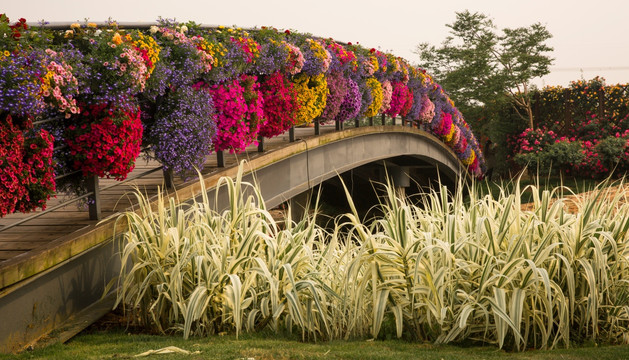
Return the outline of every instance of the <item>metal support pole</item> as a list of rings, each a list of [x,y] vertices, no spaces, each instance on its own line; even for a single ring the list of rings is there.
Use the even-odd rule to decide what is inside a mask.
[[[382,114],[381,116],[381,120],[383,127],[385,124],[385,114]]]
[[[217,156],[217,167],[225,167],[224,152],[222,151],[218,151],[216,152]]]
[[[316,135],[320,135],[320,124],[318,120],[315,120],[314,129],[314,134]]]
[[[335,123],[335,130],[338,131],[342,129],[341,126],[341,124],[339,120],[336,120]]]
[[[292,126],[291,127],[289,130],[289,142],[294,142],[295,140],[295,128],[296,127]]]
[[[88,198],[88,202],[89,216],[90,220],[101,220],[101,206],[100,201],[99,180],[98,176],[94,175],[94,176],[87,178],[87,190],[93,194]]]
[[[392,125],[396,125],[396,117],[392,117]]]
[[[360,125],[360,121],[358,117],[356,117],[355,120],[355,126],[357,129]]]
[[[164,169],[163,172],[165,187],[169,189],[175,188],[174,187],[174,175],[172,169]]]
[[[258,152],[264,152],[264,136],[260,135],[258,137]]]
[[[374,118],[373,116],[369,118],[369,126],[374,126]]]

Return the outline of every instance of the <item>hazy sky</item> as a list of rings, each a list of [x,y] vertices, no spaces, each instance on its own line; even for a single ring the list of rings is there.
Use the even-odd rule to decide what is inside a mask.
[[[156,0],[95,0],[25,0],[21,1],[5,1],[0,8],[13,20],[23,17],[32,23],[43,19],[50,22],[84,20],[103,21],[110,17],[120,22],[153,22],[158,16],[213,25],[236,25],[241,27],[272,26],[282,29],[291,29],[348,42],[358,42],[367,47],[376,47],[406,58],[412,63],[418,63],[418,57],[413,52],[418,43],[427,42],[438,46],[449,33],[445,25],[454,21],[456,11],[470,10],[484,13],[492,17],[499,28],[527,26],[538,21],[546,26],[553,36],[549,43],[554,49],[552,56],[556,59],[551,74],[533,82],[539,85],[568,85],[571,80],[589,79],[597,75],[603,76],[609,84],[629,82],[629,40],[627,22],[629,11],[629,0],[527,0],[473,0],[423,1],[323,0],[309,1],[287,0],[225,0],[221,1],[183,0],[176,1]]]

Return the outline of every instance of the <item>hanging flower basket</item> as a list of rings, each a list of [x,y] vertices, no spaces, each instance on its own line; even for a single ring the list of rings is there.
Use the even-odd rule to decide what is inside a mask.
[[[106,104],[90,105],[83,109],[75,124],[68,126],[64,137],[70,151],[74,168],[82,171],[84,176],[96,176],[124,180],[135,167],[135,161],[139,154],[142,141],[143,128],[140,118],[140,110],[136,108],[132,110],[122,110]]]

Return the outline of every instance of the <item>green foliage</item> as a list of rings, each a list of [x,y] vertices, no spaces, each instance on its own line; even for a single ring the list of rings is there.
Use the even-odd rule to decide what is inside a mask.
[[[484,107],[485,113],[491,113],[493,104],[507,102],[514,105],[518,114],[532,123],[532,112],[529,89],[529,83],[531,79],[548,74],[553,59],[547,54],[553,50],[545,42],[553,36],[538,22],[527,27],[513,28],[503,28],[499,34],[493,22],[487,15],[479,13],[471,13],[467,11],[457,12],[455,22],[446,26],[450,28],[451,35],[447,37],[440,47],[423,43],[418,46],[417,51],[422,61],[421,66],[431,71],[439,82],[448,90],[459,108],[467,119],[471,118],[468,114],[473,108]]]
[[[580,143],[563,140],[546,145],[542,151],[538,152],[530,152],[517,154],[513,160],[523,167],[527,167],[533,171],[537,169],[541,172],[554,174],[560,171],[572,168],[576,164],[581,163],[585,156]]]
[[[596,146],[597,153],[601,155],[603,162],[608,169],[614,169],[623,159],[623,155],[625,155],[627,144],[627,139],[620,137],[610,136],[601,140]]]

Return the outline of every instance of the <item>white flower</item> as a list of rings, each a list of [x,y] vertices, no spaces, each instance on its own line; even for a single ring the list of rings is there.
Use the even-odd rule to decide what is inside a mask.
[[[181,33],[185,33],[188,32],[188,27],[186,25],[182,25],[184,26],[181,26]]]
[[[158,32],[159,30],[157,26],[153,25],[154,26],[151,26],[149,30],[151,34],[154,34]]]
[[[95,37],[96,36],[99,36],[102,32],[102,30],[98,29],[94,32]]]

